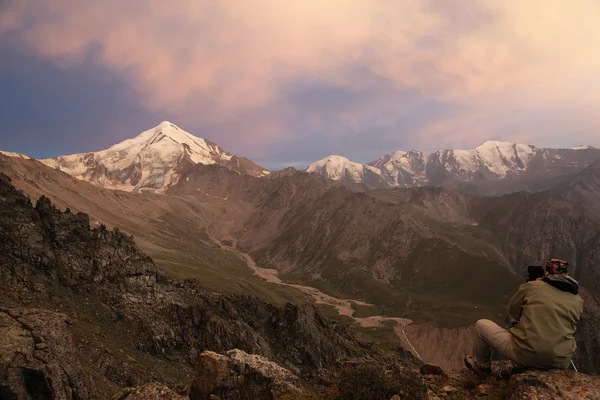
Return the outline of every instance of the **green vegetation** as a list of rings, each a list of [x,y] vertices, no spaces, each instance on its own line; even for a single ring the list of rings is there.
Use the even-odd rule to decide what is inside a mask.
[[[361,338],[367,341],[378,343],[391,344],[398,344],[399,339],[394,330],[395,325],[389,321],[384,322],[382,327],[362,327],[358,326],[354,328],[354,329]]]
[[[252,270],[247,267],[246,263],[232,252],[213,247],[211,256],[200,260],[187,257],[178,252],[167,253],[163,252],[152,255],[156,263],[172,277],[179,280],[194,278],[203,286],[208,289],[222,293],[252,295],[276,305],[280,306],[288,302],[299,304],[312,301],[310,297],[304,293],[294,288],[268,283],[256,276]],[[219,261],[210,263],[211,259]]]

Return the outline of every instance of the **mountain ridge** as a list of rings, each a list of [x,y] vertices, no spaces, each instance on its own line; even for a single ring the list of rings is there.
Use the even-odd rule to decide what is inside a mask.
[[[237,172],[257,176],[269,175],[268,171],[247,159],[230,154],[214,143],[195,136],[168,121],[163,121],[157,126],[141,133],[133,138],[125,140],[101,151],[75,154],[38,160],[53,168],[57,168],[79,179],[88,181],[104,188],[135,192],[148,190],[163,192],[176,183],[184,173],[196,164],[219,164]]]
[[[34,203],[13,186],[9,177],[0,173],[0,279],[3,289],[0,294],[0,347],[4,352],[0,358],[0,398],[79,399],[110,398],[122,388],[151,381],[185,384],[202,350],[225,351],[235,348],[268,357],[305,377],[332,366],[342,357],[375,357],[384,360],[392,355],[408,365],[417,365],[408,352],[401,349],[384,349],[362,341],[352,332],[337,322],[324,318],[314,306],[307,304],[276,307],[253,296],[219,294],[205,289],[194,279],[172,280],[134,243],[134,238],[117,229],[111,230],[102,225],[91,229],[88,214],[58,210],[45,195]],[[28,381],[30,371],[35,371],[41,387],[55,396],[17,396],[21,392],[33,392]],[[60,392],[74,392],[65,397]]]
[[[319,160],[307,167],[306,172],[319,174],[330,180],[340,182],[349,186],[362,184],[368,189],[422,186],[440,186],[455,187],[468,193],[479,195],[498,195],[520,190],[544,190],[554,186],[556,178],[567,181],[572,174],[580,172],[585,168],[600,159],[600,147],[585,145],[567,149],[538,148],[532,145],[510,142],[486,141],[472,150],[448,149],[430,153],[413,150],[391,152],[372,162],[361,164],[340,156],[329,156]]]
[[[376,305],[354,309],[358,317],[381,315],[409,318],[418,324],[428,322],[447,327],[465,326],[480,318],[491,318],[501,323],[506,303],[522,278],[524,266],[555,256],[573,260],[573,272],[583,285],[593,290],[600,290],[600,276],[595,271],[599,254],[598,219],[578,205],[550,192],[534,193],[521,192],[500,197],[480,198],[442,187],[402,188],[356,192],[341,185],[333,185],[323,177],[299,171],[291,171],[278,177],[262,179],[240,174],[218,165],[196,165],[174,186],[165,193],[127,193],[103,189],[51,168],[35,160],[0,156],[0,170],[14,179],[14,185],[34,197],[46,194],[61,206],[91,213],[94,220],[136,235],[136,240],[170,275],[181,279],[195,278],[212,289],[256,294],[267,300],[281,298],[306,301],[295,294],[258,283],[248,267],[222,247],[235,246],[237,250],[250,255],[261,268],[276,268],[282,280],[316,288],[336,298],[356,299]],[[448,360],[449,348],[436,351],[442,360]],[[585,336],[596,341],[593,329]]]
[[[390,152],[371,162],[358,163],[340,155],[331,155],[309,165],[305,171],[360,191],[383,188],[433,186],[452,187],[468,194],[494,196],[523,190],[540,191],[569,183],[573,176],[600,159],[600,145],[581,145],[570,148],[539,148],[529,144],[488,140],[471,150],[453,149],[441,150],[431,153],[414,150]],[[60,156],[38,160],[47,165],[104,188],[131,192],[150,191],[163,193],[176,184],[194,165],[219,165],[241,174],[264,178],[289,173],[288,169],[281,171],[270,171],[246,158],[232,155],[213,142],[195,136],[169,121],[163,121],[159,125],[101,151]],[[6,156],[28,158],[25,154],[2,151]]]

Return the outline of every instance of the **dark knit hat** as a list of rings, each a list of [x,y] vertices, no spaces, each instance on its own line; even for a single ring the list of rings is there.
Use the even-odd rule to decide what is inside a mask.
[[[565,260],[557,259],[549,259],[546,265],[546,270],[550,275],[559,274],[567,274],[569,265]]]

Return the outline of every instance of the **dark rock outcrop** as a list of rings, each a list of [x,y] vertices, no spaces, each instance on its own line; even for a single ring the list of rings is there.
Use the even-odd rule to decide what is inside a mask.
[[[368,358],[344,359],[329,368],[319,381],[308,384],[290,371],[263,357],[246,353],[237,349],[230,351],[223,355],[208,351],[200,356],[195,379],[190,391],[190,399],[195,400],[217,399],[224,400],[261,399],[270,400],[301,400],[334,399],[360,400],[364,399],[377,400],[399,399],[422,400],[427,399],[428,389],[417,369],[396,363],[387,364]]]
[[[579,371],[596,374],[600,373],[600,359],[599,355],[600,343],[600,295],[584,290],[581,293],[584,300],[584,311],[581,322],[579,323],[575,337],[576,337],[578,349],[574,361]]]
[[[519,372],[515,369],[512,374],[509,369],[502,372],[502,377],[498,377],[500,365],[494,365],[494,375],[477,378],[468,370],[440,375],[429,374],[424,376],[429,392],[429,399],[454,398],[466,399],[483,398],[494,400],[547,400],[564,399],[573,400],[577,399],[594,400],[600,400],[600,376],[591,376],[573,371],[555,370],[536,370],[532,369]]]
[[[313,376],[342,357],[370,354],[384,356],[374,346],[361,342],[342,325],[325,319],[311,305],[299,306],[288,304],[281,309],[251,296],[223,295],[204,290],[195,280],[171,281],[149,258],[139,251],[132,238],[116,229],[111,231],[102,226],[90,229],[87,215],[59,211],[43,196],[34,208],[29,199],[13,187],[6,176],[0,174],[0,281],[3,287],[0,293],[0,304],[15,307],[34,307],[59,310],[72,317],[74,335],[80,346],[70,346],[81,364],[89,366],[88,371],[103,393],[116,393],[123,387],[140,385],[156,380],[172,385],[191,378],[191,373],[200,353],[206,350],[223,352],[236,348],[274,360],[305,378]],[[399,351],[389,355],[412,364],[412,358],[406,353]]]
[[[600,377],[593,377],[582,374],[578,374],[572,371],[538,371],[532,370],[512,377],[509,384],[508,397],[509,400],[552,400],[556,399],[575,400],[585,399],[588,400],[595,400],[600,399]]]
[[[83,371],[76,354],[77,349],[68,325],[70,323],[67,315],[39,309],[10,308],[12,309],[0,309],[0,399],[70,400],[75,399],[99,399],[94,386],[89,378]]]

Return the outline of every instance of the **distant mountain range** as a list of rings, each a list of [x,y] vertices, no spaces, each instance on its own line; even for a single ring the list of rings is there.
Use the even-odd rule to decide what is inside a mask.
[[[537,148],[531,145],[505,142],[488,141],[472,150],[443,150],[433,153],[415,151],[395,151],[367,164],[356,163],[342,156],[332,155],[311,164],[305,171],[359,190],[432,186],[455,188],[465,193],[479,195],[500,195],[522,190],[539,191],[569,183],[573,176],[600,159],[600,147],[588,145],[567,149]],[[241,174],[257,177],[278,177],[291,171],[270,171],[245,158],[230,154],[216,144],[193,135],[167,120],[155,127],[102,151],[69,155],[40,160],[44,164],[104,188],[135,192],[145,191],[164,192],[174,185],[195,165],[219,165]],[[18,153],[1,152],[10,156],[29,157]]]
[[[522,190],[540,191],[568,181],[570,177],[584,169],[600,158],[600,147],[587,145],[569,149],[559,149],[537,148],[531,145],[505,142],[488,141],[472,150],[444,150],[433,153],[426,153],[413,150],[392,152],[371,163],[363,164],[356,163],[344,157],[332,155],[312,164],[307,168],[307,172],[319,174],[328,179],[352,186],[361,185],[368,189],[429,186],[455,187],[464,192],[481,195],[497,195]]]

